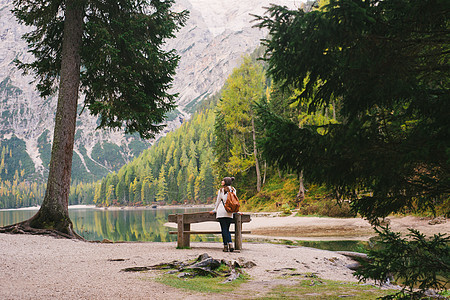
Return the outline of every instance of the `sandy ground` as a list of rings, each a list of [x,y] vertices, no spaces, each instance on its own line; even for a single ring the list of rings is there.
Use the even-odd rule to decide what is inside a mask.
[[[368,221],[360,218],[338,218],[316,217],[294,217],[296,216],[279,217],[275,216],[271,217],[266,213],[259,214],[253,212],[250,223],[243,223],[243,231],[248,230],[252,233],[243,236],[249,238],[273,239],[306,240],[367,240],[377,235]],[[409,216],[407,217],[390,217],[386,219],[392,231],[399,232],[406,234],[410,233],[408,228],[412,228],[418,230],[428,236],[439,233],[450,233],[450,222],[443,220],[441,224],[430,225],[431,218],[422,218]],[[216,222],[205,222],[191,225],[191,230],[220,230],[220,225]],[[167,223],[164,225],[176,228],[176,223]],[[232,230],[234,225],[230,225]]]
[[[92,243],[38,236],[0,234],[0,299],[211,299],[211,296],[168,287],[152,280],[161,273],[154,271],[135,273],[121,272],[126,267],[147,266],[175,260],[183,261],[195,258],[204,252],[217,259],[236,260],[240,258],[256,263],[256,267],[246,270],[252,279],[231,295],[215,295],[213,299],[251,299],[262,295],[279,282],[279,276],[289,268],[293,268],[300,273],[316,273],[320,278],[347,281],[358,281],[346,266],[354,262],[347,258],[334,252],[304,247],[296,247],[263,243],[244,243],[241,253],[223,253],[221,243],[191,243],[192,249],[176,249],[176,242],[166,243],[120,243],[108,244]],[[364,220],[356,219],[308,218],[285,217],[253,217],[252,222],[244,225],[246,229],[264,236],[269,233],[273,236],[277,231],[280,236],[304,236],[302,229],[317,227],[316,235],[325,228],[360,226],[362,231],[368,230]],[[430,226],[425,220],[410,217],[392,219],[391,223],[394,230],[413,226],[428,234],[440,232],[448,233],[450,222]],[[201,226],[209,228],[218,224],[204,224]]]

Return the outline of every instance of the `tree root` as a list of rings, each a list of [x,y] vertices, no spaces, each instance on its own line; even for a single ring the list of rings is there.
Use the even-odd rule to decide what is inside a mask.
[[[65,233],[52,229],[42,229],[30,227],[29,220],[11,225],[0,227],[0,233],[19,234],[24,234],[39,235],[50,236],[55,238],[59,238],[74,239],[78,240],[87,241],[79,235],[71,228],[69,228],[69,234]]]
[[[252,261],[245,262],[241,258],[239,262],[235,261],[215,260],[206,253],[201,255],[194,261],[183,262],[175,261],[168,263],[161,263],[153,266],[133,267],[122,269],[123,272],[140,272],[154,270],[164,270],[171,269],[165,274],[174,274],[179,273],[176,277],[183,278],[192,278],[198,276],[225,277],[227,277],[223,283],[227,283],[237,279],[243,272],[240,268],[250,268],[257,265]],[[226,266],[226,268],[222,268],[219,272],[219,266]]]

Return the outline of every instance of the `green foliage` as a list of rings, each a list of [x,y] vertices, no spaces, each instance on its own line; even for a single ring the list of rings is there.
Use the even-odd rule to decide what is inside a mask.
[[[85,163],[90,172],[94,175],[94,178],[98,180],[99,179],[105,176],[109,173],[109,170],[90,159],[87,153],[87,150],[83,147],[79,147],[79,151],[82,155]],[[104,159],[104,162],[107,161],[108,157],[104,156],[100,158]],[[81,176],[77,176],[72,170],[72,176],[80,177]],[[93,147],[97,147],[101,148],[98,144]],[[88,182],[85,180],[81,180],[80,178],[80,181]]]
[[[255,148],[255,139],[256,135],[254,121],[253,104],[261,100],[264,96],[265,84],[265,78],[262,65],[249,57],[244,57],[242,65],[234,70],[227,80],[222,90],[221,99],[218,104],[216,114],[215,134],[217,139],[214,149],[215,155],[217,159],[215,167],[219,174],[219,177],[234,176],[238,179],[236,182],[243,181],[251,181],[256,183],[255,186],[260,182],[260,174],[247,176],[248,173],[258,172],[259,164],[257,151]]]
[[[239,287],[244,282],[248,281],[248,276],[244,276],[242,273],[237,279],[225,284],[221,284],[226,278],[222,277],[198,276],[193,278],[187,279],[181,279],[174,275],[169,275],[167,274],[157,278],[156,281],[172,287],[198,292],[205,293],[210,293],[214,294],[219,293],[231,292]]]
[[[125,164],[125,162],[122,156],[120,147],[115,144],[109,143],[103,143],[101,144],[97,143],[92,150],[91,156],[95,160],[107,166],[111,170],[117,171],[119,168]]]
[[[30,182],[14,180],[11,181],[7,180],[0,180],[0,208],[8,208],[27,207],[36,206],[41,203],[45,193],[46,188],[46,184],[39,184],[35,182]]]
[[[16,87],[11,84],[11,79],[9,76],[4,79],[4,80],[0,82],[0,93],[6,96],[5,99],[7,99],[11,97],[16,97],[24,92],[20,89],[21,88]]]
[[[301,10],[292,11],[280,6],[273,6],[268,11],[268,16],[258,18],[261,26],[269,29],[270,37],[265,43],[269,74],[284,87],[298,90],[299,103],[307,103],[307,112],[314,113],[338,99],[338,123],[306,125],[298,128],[298,122],[275,114],[267,104],[259,106],[258,112],[265,131],[261,144],[265,159],[285,169],[303,171],[308,181],[331,186],[337,193],[337,198],[352,199],[352,207],[373,222],[393,212],[409,210],[423,211],[443,203],[450,193],[450,156],[449,114],[450,108],[448,51],[450,41],[448,33],[449,9],[445,1],[383,1],[333,0],[321,10],[306,13]]]
[[[279,285],[271,289],[264,299],[278,299],[282,298],[293,299],[339,299],[344,298],[367,300],[375,299],[393,293],[393,290],[382,290],[381,288],[370,285],[364,285],[356,283],[352,283],[337,281],[327,280],[319,278],[313,275],[306,274],[299,277],[295,283],[287,285]],[[287,273],[284,278],[290,275]]]
[[[413,294],[419,295],[429,289],[442,290],[446,289],[450,281],[450,237],[445,234],[437,234],[430,238],[427,238],[417,230],[411,229],[408,238],[401,238],[401,234],[393,232],[387,227],[379,229],[375,228],[378,234],[380,239],[379,243],[381,247],[369,251],[369,256],[373,261],[363,263],[363,268],[355,273],[361,280],[373,279],[380,282],[384,282],[389,278],[393,278],[404,286],[403,290],[397,295],[410,294],[404,298],[410,299]],[[387,299],[392,299],[396,297],[387,297]],[[420,290],[417,294],[414,289]]]
[[[338,201],[332,194],[329,189],[327,189],[323,186],[319,186],[312,184],[308,186],[308,191],[304,200],[299,206],[298,210],[297,215],[302,216],[312,215],[333,217],[342,218],[356,217],[355,212],[351,208],[349,201]]]
[[[94,184],[92,183],[86,183],[82,182],[78,183],[75,180],[74,182],[71,186],[69,198],[69,205],[92,204],[92,202],[94,198],[94,187],[93,189]]]
[[[99,116],[99,128],[119,128],[123,126],[128,133],[138,132],[142,137],[151,138],[165,126],[160,125],[164,120],[166,113],[174,108],[174,100],[176,96],[168,93],[179,58],[173,50],[163,51],[162,46],[167,38],[174,38],[174,32],[184,25],[187,15],[186,11],[178,13],[169,10],[175,1],[145,1],[137,2],[124,0],[106,5],[96,1],[76,2],[84,10],[83,38],[80,56],[83,67],[81,73],[81,87],[85,94],[85,104],[93,115]],[[37,87],[42,96],[46,97],[55,93],[61,66],[65,6],[65,2],[57,1],[30,3],[24,0],[16,0],[13,12],[20,22],[35,28],[24,36],[30,47],[30,51],[37,59],[30,63],[17,62],[19,67],[26,72],[33,71],[37,76]]]
[[[87,171],[87,170],[81,159],[78,154],[75,152],[73,153],[72,164],[72,180],[82,181],[89,182],[89,181],[93,180],[93,175]]]
[[[331,196],[330,190],[323,186],[319,186],[314,184],[306,184],[307,192],[303,201],[298,203],[294,200],[298,191],[298,180],[297,176],[291,174],[280,176],[273,174],[269,174],[268,179],[261,192],[257,193],[242,202],[242,211],[282,211],[286,215],[290,215],[292,209],[297,209],[297,216],[315,216],[338,217],[355,217],[355,213],[351,209],[347,202],[339,203],[335,198]]]
[[[134,160],[117,171],[109,174],[99,183],[95,187],[96,191],[94,201],[98,205],[149,205],[156,201],[160,203],[176,204],[185,202],[192,203],[206,203],[212,200],[216,191],[215,187],[216,177],[211,166],[213,160],[212,145],[215,140],[213,133],[213,126],[215,117],[213,111],[208,108],[193,115],[191,120],[185,123],[177,130],[168,134]],[[117,180],[111,180],[116,176]]]
[[[22,180],[30,174],[35,172],[35,167],[33,162],[30,157],[26,151],[26,145],[24,141],[20,139],[13,135],[10,139],[6,140],[0,141],[0,181],[3,180],[9,181],[18,180]]]
[[[281,210],[282,205],[287,205],[287,209],[295,208],[293,201],[298,190],[298,181],[296,175],[287,175],[281,178],[277,175],[273,174],[269,174],[269,178],[265,184],[262,191],[251,196],[249,195],[247,200],[241,204],[242,206],[241,210],[246,211],[277,211]]]
[[[149,147],[149,143],[136,137],[136,139],[134,139],[130,142],[128,146],[129,150],[128,154],[132,157],[136,157]]]
[[[50,161],[51,155],[51,145],[49,139],[49,130],[45,130],[39,137],[37,141],[38,141],[38,146],[40,157],[42,161],[44,168],[48,169]]]

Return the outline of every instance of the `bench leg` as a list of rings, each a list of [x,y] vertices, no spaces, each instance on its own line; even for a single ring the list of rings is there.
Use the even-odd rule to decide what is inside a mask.
[[[235,249],[237,250],[241,250],[242,248],[242,217],[240,214],[236,213],[234,216],[235,220]]]
[[[177,214],[177,228],[178,232],[177,237],[177,248],[183,248],[184,233],[183,232],[184,227],[183,216],[182,214]]]
[[[184,233],[183,238],[183,248],[190,248],[190,234],[188,233]],[[189,224],[184,223],[183,226],[184,231],[190,231],[190,224],[188,223]]]
[[[184,223],[184,221],[183,214],[177,214],[177,231],[178,229],[177,238],[177,248],[181,249],[184,248],[190,248],[190,235],[189,233],[185,233],[185,231],[190,231],[190,224],[188,223]]]

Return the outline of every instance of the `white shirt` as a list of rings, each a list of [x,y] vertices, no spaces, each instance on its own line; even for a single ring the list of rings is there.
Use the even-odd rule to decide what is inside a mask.
[[[226,211],[224,207],[224,203],[226,203],[227,199],[227,193],[224,192],[222,187],[218,192],[217,197],[217,198],[213,212],[216,212],[216,218],[225,218],[223,217],[233,218],[233,213],[230,213]],[[236,189],[230,186],[229,187],[231,191],[233,191],[236,195]]]

